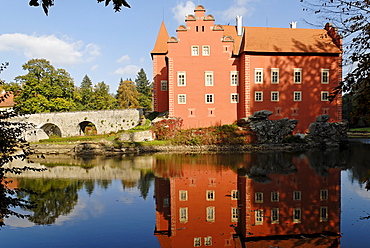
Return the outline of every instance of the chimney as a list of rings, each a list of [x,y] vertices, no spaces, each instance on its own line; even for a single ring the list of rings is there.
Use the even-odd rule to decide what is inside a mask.
[[[297,21],[296,22],[292,22],[288,23],[290,24],[290,28],[296,29],[297,27]]]
[[[236,19],[237,35],[240,36],[242,36],[242,29],[243,31],[242,24],[242,16],[238,16],[237,14]]]

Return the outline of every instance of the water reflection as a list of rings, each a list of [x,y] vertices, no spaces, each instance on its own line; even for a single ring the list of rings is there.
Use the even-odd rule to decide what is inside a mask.
[[[334,168],[339,165],[334,159],[324,165],[309,167],[310,156],[294,155],[286,153],[239,155],[239,159],[235,160],[235,155],[231,157],[223,157],[210,155],[197,158],[186,156],[156,161],[160,164],[155,167],[156,225],[155,233],[162,247],[186,247],[214,245],[235,247],[243,242],[249,247],[291,247],[312,244],[335,247],[339,245],[340,223],[340,168]]]
[[[123,200],[121,205],[115,207],[111,214],[105,216],[100,209],[101,219],[91,218],[94,223],[99,223],[97,233],[111,237],[101,242],[108,245],[114,242],[121,244],[121,236],[132,231],[130,235],[125,236],[124,246],[130,242],[131,247],[264,247],[339,247],[339,242],[343,243],[341,224],[341,211],[348,209],[347,199],[341,199],[341,170],[350,169],[352,181],[361,185],[369,181],[369,146],[354,143],[347,151],[312,151],[304,153],[271,153],[179,155],[165,155],[112,158],[107,159],[97,158],[83,161],[66,158],[49,157],[45,160],[35,160],[36,166],[46,166],[47,171],[41,173],[27,172],[13,180],[13,187],[23,188],[28,191],[17,194],[20,198],[29,200],[36,203],[36,208],[30,210],[28,220],[36,225],[47,225],[55,227],[61,218],[84,222],[74,216],[81,203],[84,194],[92,201],[111,209],[114,204],[101,195],[108,194],[119,185],[120,190],[115,197],[130,189],[138,191],[138,196],[143,200]],[[352,217],[344,217],[353,221],[367,221],[365,212]],[[115,226],[122,233],[112,238],[112,228],[105,227],[105,222]],[[138,210],[130,222],[123,221],[121,217]],[[140,209],[145,202],[154,202],[150,209]],[[132,230],[137,229],[139,238],[133,238]],[[85,232],[86,224],[82,224],[78,232]],[[150,230],[144,234],[143,224]],[[60,246],[69,246],[64,239]],[[77,243],[84,241],[77,238],[72,242]],[[345,208],[341,207],[341,201],[345,203]],[[346,234],[348,228],[346,223],[344,227]],[[150,240],[146,235],[150,236],[156,241]],[[146,245],[138,245],[141,240]],[[75,231],[70,223],[68,227]]]

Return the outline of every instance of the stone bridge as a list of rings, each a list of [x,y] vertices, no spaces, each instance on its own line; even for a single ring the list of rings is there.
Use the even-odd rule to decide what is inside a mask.
[[[104,110],[86,111],[66,112],[44,113],[32,114],[19,117],[14,120],[33,124],[34,127],[29,130],[26,135],[26,140],[30,142],[37,141],[41,139],[49,138],[49,136],[54,135],[62,137],[77,136],[83,135],[91,133],[101,134],[113,132],[117,132],[121,130],[127,130],[136,126],[140,123],[143,113],[142,109],[119,109],[115,110]]]

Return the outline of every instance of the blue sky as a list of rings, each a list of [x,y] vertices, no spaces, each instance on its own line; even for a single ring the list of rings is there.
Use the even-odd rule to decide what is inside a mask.
[[[120,79],[130,78],[134,80],[139,69],[143,67],[149,79],[152,80],[152,63],[150,53],[153,49],[161,22],[164,20],[170,36],[177,36],[175,31],[179,24],[184,24],[185,15],[193,12],[195,6],[202,3],[208,14],[212,14],[216,19],[215,23],[223,25],[235,25],[235,15],[243,15],[243,26],[289,27],[290,21],[298,21],[297,28],[313,28],[303,20],[315,20],[307,12],[303,12],[299,0],[200,0],[188,1],[166,0],[128,0],[132,8],[123,8],[121,12],[114,12],[111,5],[107,7],[92,0],[55,0],[55,5],[49,10],[49,16],[44,15],[42,8],[28,7],[28,1],[1,0],[0,62],[10,62],[9,68],[0,75],[0,79],[10,82],[17,76],[26,74],[22,67],[29,59],[42,58],[49,60],[54,67],[66,69],[74,79],[75,85],[79,86],[84,76],[88,75],[94,84],[103,81],[109,85],[111,93],[116,93]]]

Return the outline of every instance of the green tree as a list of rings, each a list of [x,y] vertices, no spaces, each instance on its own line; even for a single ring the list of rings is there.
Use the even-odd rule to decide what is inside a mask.
[[[1,90],[2,89],[7,92],[13,92],[15,94],[21,89],[20,85],[14,82],[9,82],[11,83],[5,83],[1,86]]]
[[[54,6],[54,0],[30,0],[29,5],[37,7],[40,6],[40,3],[46,15],[48,15],[49,8],[53,6]],[[129,8],[130,8],[130,5],[124,0],[97,0],[98,3],[105,2],[105,6],[108,6],[110,2],[113,2],[113,9],[118,12],[120,11],[122,6]]]
[[[152,85],[147,78],[146,74],[143,68],[141,68],[136,77],[135,81],[138,93],[139,93],[139,105],[146,110],[152,110]]]
[[[136,108],[140,107],[139,102],[139,94],[136,88],[136,86],[134,82],[128,79],[126,80],[122,80],[122,77],[120,83],[117,93],[117,97],[118,103],[120,108],[125,109],[132,108]]]
[[[108,85],[103,82],[101,82],[94,86],[93,99],[92,105],[94,110],[101,110],[116,109],[117,107],[117,101],[115,97],[109,93],[109,85]]]
[[[94,105],[92,96],[93,96],[94,91],[93,86],[93,84],[90,78],[86,75],[85,75],[81,83],[80,88],[77,89],[79,99],[78,100],[78,105],[79,105],[78,109],[81,110],[90,110],[94,109]]]
[[[32,59],[22,66],[23,70],[27,70],[29,72],[25,75],[14,78],[21,88],[20,93],[15,97],[16,107],[19,112],[24,113],[57,112],[63,112],[73,110],[76,106],[74,99],[74,84],[73,80],[67,72],[63,69],[55,69],[50,63],[50,62],[44,59]]]

